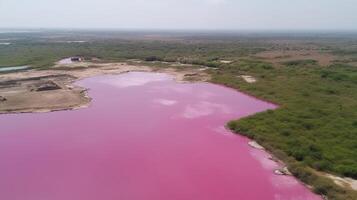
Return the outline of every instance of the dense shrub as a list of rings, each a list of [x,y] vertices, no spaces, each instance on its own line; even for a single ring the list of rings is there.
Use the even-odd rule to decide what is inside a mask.
[[[284,65],[292,67],[293,66],[314,66],[318,64],[316,60],[295,60],[291,61],[283,62]]]
[[[145,61],[150,61],[148,62],[155,61],[162,61],[162,58],[155,56],[149,56],[145,58]]]
[[[349,166],[341,166],[337,167],[337,171],[341,174],[348,177],[353,177],[351,178],[357,179],[357,165],[353,165]]]

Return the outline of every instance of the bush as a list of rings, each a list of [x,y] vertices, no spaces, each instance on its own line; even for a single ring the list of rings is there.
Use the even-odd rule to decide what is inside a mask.
[[[307,59],[309,60],[296,60],[284,62],[283,64],[287,66],[311,66],[316,65],[319,63],[315,60],[311,60]]]
[[[162,58],[155,56],[149,56],[145,58],[145,61],[151,62],[154,61],[162,61]]]
[[[351,177],[352,178],[357,179],[357,166],[353,165],[348,165],[350,166],[341,166],[337,167],[337,171],[341,174],[347,177]]]
[[[334,187],[331,182],[327,180],[322,178],[318,178],[315,182],[314,180],[314,192],[321,195],[326,195],[331,191],[332,191]]]
[[[312,166],[313,168],[318,170],[321,171],[326,171],[331,170],[332,164],[330,162],[326,161],[322,160],[324,161],[317,161],[312,164]]]

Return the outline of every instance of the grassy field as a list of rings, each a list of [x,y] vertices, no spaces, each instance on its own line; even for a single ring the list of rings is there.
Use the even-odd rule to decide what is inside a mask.
[[[0,66],[30,65],[40,68],[48,68],[61,58],[76,55],[81,55],[87,57],[98,57],[105,61],[121,61],[129,59],[139,59],[149,61],[160,61],[188,63],[213,67],[210,71],[213,77],[212,82],[225,85],[280,105],[279,109],[262,113],[237,121],[233,121],[228,124],[231,129],[256,140],[276,156],[287,163],[291,171],[301,180],[308,184],[313,186],[316,193],[325,195],[332,199],[357,199],[357,192],[337,186],[330,180],[321,175],[324,172],[357,179],[357,67],[352,64],[357,61],[357,35],[350,34],[322,35],[292,35],[259,34],[251,36],[247,35],[221,34],[164,34],[159,37],[152,38],[153,33],[132,34],[128,33],[108,33],[104,34],[92,33],[45,32],[39,33],[0,34],[0,39],[9,38],[13,44],[0,46]],[[257,52],[272,51],[299,51],[312,50],[318,53],[327,53],[339,58],[327,66],[320,66],[316,60],[307,59],[291,60],[276,65],[269,61],[255,57]],[[256,83],[250,84],[241,79],[239,75],[250,75],[257,79]],[[85,43],[72,43],[62,42],[72,40],[85,40]],[[226,64],[221,60],[232,61]]]

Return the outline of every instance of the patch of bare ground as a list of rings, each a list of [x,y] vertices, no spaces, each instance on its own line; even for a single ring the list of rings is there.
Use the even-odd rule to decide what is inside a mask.
[[[230,60],[229,60],[220,60],[221,63],[226,64],[230,64],[234,62]]]
[[[317,50],[273,50],[269,51],[265,51],[255,54],[255,57],[278,65],[281,63],[290,61],[299,60],[315,60],[322,66],[327,66],[333,63],[333,62],[336,58],[335,56],[329,53],[324,53]]]
[[[253,83],[257,82],[256,78],[253,77],[248,75],[242,75],[238,77],[242,78],[245,82],[249,83]]]
[[[89,98],[86,97],[84,93],[85,89],[70,85],[76,79],[73,76],[56,74],[57,75],[45,75],[39,74],[39,76],[29,76],[25,78],[21,76],[17,78],[13,79],[9,77],[5,78],[3,77],[7,75],[1,75],[0,82],[0,95],[7,100],[0,102],[0,114],[5,113],[34,112],[45,112],[68,109],[73,109],[85,106],[89,103]]]
[[[351,189],[357,191],[357,180],[350,178],[346,177],[344,178],[330,174],[324,173],[322,175],[329,178],[334,181],[334,183],[342,187]]]
[[[172,68],[162,68],[150,67],[142,65],[132,65],[125,63],[104,63],[82,62],[75,62],[75,63],[59,65],[59,64],[48,70],[31,70],[4,74],[0,74],[0,114],[13,113],[36,112],[48,112],[62,110],[76,109],[86,107],[90,104],[90,99],[86,94],[86,88],[79,87],[73,84],[77,80],[94,76],[108,74],[119,74],[133,71],[152,72],[158,72],[167,73],[175,77],[176,81],[205,81],[209,80],[209,75],[198,68],[180,70]]]
[[[193,67],[193,65],[191,64],[182,63],[178,62],[173,62],[175,63],[170,64],[170,66],[175,67]],[[165,64],[165,62],[160,62],[163,63]],[[166,64],[168,64],[167,62]]]

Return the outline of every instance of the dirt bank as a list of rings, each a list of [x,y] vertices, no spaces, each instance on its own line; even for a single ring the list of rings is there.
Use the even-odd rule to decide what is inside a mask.
[[[33,70],[4,74],[0,74],[0,114],[12,113],[35,112],[48,112],[61,110],[76,109],[85,107],[89,105],[90,99],[86,94],[86,89],[73,85],[75,81],[88,77],[107,74],[118,74],[133,71],[156,72],[168,73],[174,76],[177,81],[207,81],[209,78],[208,74],[198,68],[186,69],[182,70],[171,68],[160,68],[144,66],[132,65],[125,63],[102,63],[80,62],[68,64],[57,64],[49,70]]]

